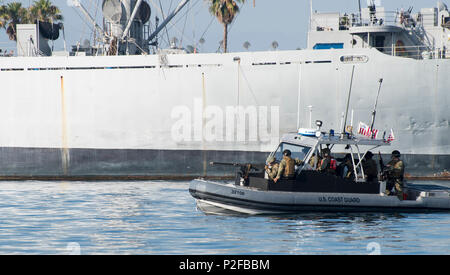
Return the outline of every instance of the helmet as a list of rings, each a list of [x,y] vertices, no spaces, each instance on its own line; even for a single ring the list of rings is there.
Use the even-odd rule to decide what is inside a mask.
[[[400,152],[398,150],[394,150],[392,153],[392,156],[398,158],[401,156]]]
[[[283,151],[283,155],[286,156],[291,156],[291,151],[287,149]]]

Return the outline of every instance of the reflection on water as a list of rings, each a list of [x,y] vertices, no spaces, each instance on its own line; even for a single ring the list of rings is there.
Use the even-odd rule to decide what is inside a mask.
[[[157,254],[368,254],[372,252],[383,254],[450,254],[450,213],[415,214],[361,213],[322,213],[270,216],[241,216],[207,215],[196,209],[195,200],[189,195],[187,182],[64,182],[31,182],[1,182],[0,199],[0,254],[7,254]]]

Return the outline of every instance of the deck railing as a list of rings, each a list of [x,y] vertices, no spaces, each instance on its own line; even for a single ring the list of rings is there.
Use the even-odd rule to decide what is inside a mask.
[[[373,47],[385,54],[395,56],[408,58],[419,59],[450,59],[450,49],[444,49],[438,48],[430,50],[425,46],[394,46],[387,47]]]

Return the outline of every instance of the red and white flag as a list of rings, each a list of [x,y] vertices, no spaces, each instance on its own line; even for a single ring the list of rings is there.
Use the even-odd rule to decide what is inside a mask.
[[[358,134],[372,138],[376,139],[379,132],[380,131],[376,129],[372,129],[367,125],[365,123],[359,122],[358,133]]]
[[[392,128],[391,131],[387,139],[387,142],[391,142],[395,140],[395,138],[394,133]]]

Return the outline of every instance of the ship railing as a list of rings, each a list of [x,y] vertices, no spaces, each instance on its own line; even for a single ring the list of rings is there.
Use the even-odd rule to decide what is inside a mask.
[[[379,51],[385,54],[393,56],[409,58],[416,59],[450,59],[450,49],[437,48],[430,50],[425,46],[421,45],[417,46],[397,46],[393,45],[388,47],[374,47]]]
[[[418,26],[434,26],[435,24],[434,18],[428,16],[424,16],[420,14],[412,14],[407,11],[376,11],[375,13],[371,13],[364,15],[364,17],[358,14],[344,15],[340,17],[340,28],[347,29],[351,27],[372,26],[396,26],[406,28],[414,28]]]
[[[380,12],[376,11],[375,14],[371,14],[370,13],[369,18],[361,18],[361,23],[360,21],[361,26],[367,26],[386,25],[397,25],[398,23],[398,16],[397,12],[384,11]]]
[[[374,11],[376,12],[367,14],[363,17],[358,14],[344,15],[340,17],[340,24],[341,28],[345,28],[367,26],[376,26],[393,25],[398,26],[412,24],[416,22],[410,15],[406,15],[396,11]]]

